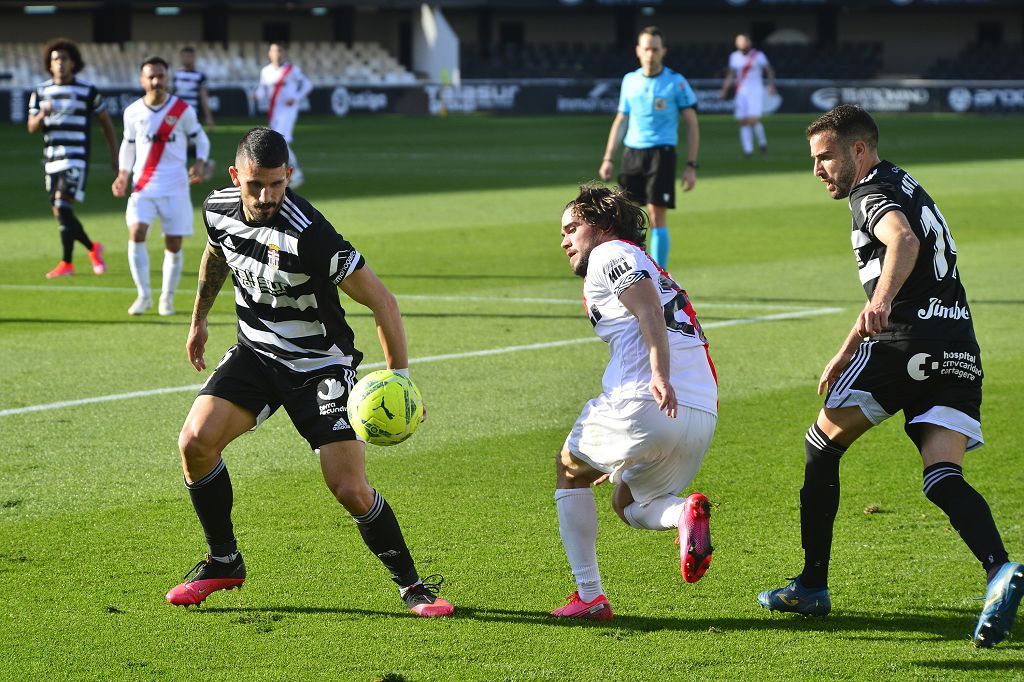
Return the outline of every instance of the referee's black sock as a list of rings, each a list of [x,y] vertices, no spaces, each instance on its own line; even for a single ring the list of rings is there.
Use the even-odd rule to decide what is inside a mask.
[[[73,245],[74,241],[78,241],[82,243],[88,251],[93,249],[93,243],[88,237],[81,223],[74,214],[72,207],[66,203],[62,203],[57,206],[62,239],[67,257],[64,259],[70,262],[71,258],[71,252],[67,240]]]
[[[222,558],[232,556],[237,550],[237,544],[233,531],[231,516],[233,501],[233,493],[231,481],[223,459],[213,469],[202,478],[192,483],[184,483],[190,495],[192,502],[205,534],[211,556]]]
[[[1002,565],[1008,561],[1008,556],[986,500],[963,478],[962,466],[949,462],[939,462],[924,468],[924,492],[926,497],[946,513],[952,525],[985,569],[989,580]]]
[[[391,574],[393,581],[401,588],[411,586],[420,580],[395,514],[385,499],[375,489],[373,503],[365,514],[353,517],[364,542],[373,554],[378,557]]]
[[[804,484],[800,492],[801,541],[805,554],[805,563],[800,578],[801,584],[807,587],[815,588],[827,586],[829,561],[832,541],[834,520],[839,507],[840,493],[839,467],[841,457],[846,448],[833,443],[815,423],[808,429],[805,440],[806,459]]]

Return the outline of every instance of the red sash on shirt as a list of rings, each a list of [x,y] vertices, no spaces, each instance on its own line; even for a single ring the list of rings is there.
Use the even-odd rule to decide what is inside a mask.
[[[292,63],[284,65],[279,78],[274,88],[268,107],[268,121],[272,120],[278,97],[286,79],[292,70]]]
[[[155,135],[141,174],[136,180],[133,191],[138,193],[147,185],[156,169],[164,151],[171,132],[188,105],[183,99],[176,98],[161,123]]]
[[[744,81],[751,69],[758,54],[757,49],[752,49],[738,77],[736,87],[736,92],[738,93]]]

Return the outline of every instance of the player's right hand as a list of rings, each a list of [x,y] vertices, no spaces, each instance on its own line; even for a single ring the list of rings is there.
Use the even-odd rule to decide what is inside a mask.
[[[817,394],[821,395],[830,390],[852,359],[853,353],[848,353],[840,352],[830,360],[824,369],[818,383]]]
[[[655,373],[650,382],[649,387],[652,395],[658,404],[660,410],[666,413],[666,415],[676,419],[678,404],[673,385],[663,377]]]
[[[599,177],[604,181],[610,181],[612,177],[614,166],[612,161],[605,160],[602,163],[599,170]]]
[[[191,325],[186,345],[186,351],[190,364],[198,371],[202,371],[207,367],[204,358],[205,345],[208,338],[208,329],[205,320]]]

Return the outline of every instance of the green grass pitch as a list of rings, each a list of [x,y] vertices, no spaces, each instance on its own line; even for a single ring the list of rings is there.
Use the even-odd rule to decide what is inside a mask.
[[[200,610],[171,608],[163,596],[206,551],[182,482],[176,438],[201,376],[186,363],[184,344],[199,257],[205,241],[197,212],[197,236],[188,241],[177,317],[131,319],[123,201],[109,196],[110,169],[98,135],[86,202],[77,211],[90,234],[107,245],[109,272],[96,278],[78,246],[75,278],[49,282],[42,277],[59,258],[59,239],[42,187],[41,140],[12,125],[0,129],[5,174],[0,273],[0,679],[331,679],[342,680],[967,679],[1024,678],[1024,629],[993,651],[974,650],[968,640],[980,608],[984,574],[944,517],[921,493],[920,460],[896,417],[869,434],[846,455],[832,575],[834,611],[825,621],[768,615],[754,600],[758,590],[781,585],[801,568],[797,505],[803,465],[803,434],[820,406],[815,382],[864,303],[849,242],[849,211],[814,179],[802,131],[811,116],[769,118],[770,156],[743,161],[732,120],[703,116],[699,182],[671,214],[671,270],[689,292],[708,332],[721,383],[719,433],[694,485],[713,499],[714,566],[700,583],[683,584],[672,534],[631,530],[614,517],[608,485],[598,489],[600,566],[617,618],[607,624],[565,624],[545,617],[574,588],[559,539],[553,499],[554,457],[583,403],[597,393],[608,350],[595,341],[559,243],[558,216],[578,183],[595,177],[611,117],[517,118],[472,117],[300,119],[295,146],[310,179],[302,190],[365,255],[403,305],[415,378],[426,399],[430,419],[408,443],[368,452],[369,477],[395,508],[422,574],[443,573],[456,617],[434,622],[411,617],[350,520],[323,485],[317,463],[282,412],[225,451],[235,488],[235,526],[250,572],[243,591],[214,594]],[[1021,395],[1024,390],[1024,303],[1020,119],[1006,117],[882,116],[882,156],[909,169],[936,200],[953,231],[985,361],[984,448],[966,459],[967,478],[987,497],[1012,557],[1024,557]],[[223,292],[211,318],[210,365],[236,337],[232,296]],[[221,178],[247,121],[222,121],[212,137]],[[368,366],[382,359],[368,310],[348,306]],[[158,389],[170,392],[28,412],[19,408]],[[155,229],[149,240],[158,288],[161,241]],[[192,192],[197,207],[210,184]]]

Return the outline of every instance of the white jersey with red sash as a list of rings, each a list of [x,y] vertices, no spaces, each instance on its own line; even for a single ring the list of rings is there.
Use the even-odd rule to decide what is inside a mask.
[[[172,95],[158,108],[150,108],[141,97],[124,110],[124,142],[134,150],[134,159],[131,165],[133,177],[132,192],[143,196],[166,196],[186,191],[189,185],[187,166],[187,151],[189,139],[200,137],[206,142],[206,136],[198,122],[194,109],[183,100]],[[197,143],[197,157],[201,151],[205,160],[205,152]],[[122,169],[129,159],[122,158]],[[208,149],[208,142],[201,147]]]
[[[584,302],[587,314],[598,336],[609,345],[610,359],[603,378],[603,391],[614,399],[653,400],[649,387],[651,372],[649,352],[643,338],[638,320],[618,298],[629,288],[646,278],[653,282],[664,310],[671,359],[670,380],[677,393],[680,404],[716,414],[718,394],[714,367],[707,349],[708,344],[694,310],[684,290],[659,268],[645,251],[635,244],[624,240],[615,240],[600,244],[591,251],[584,287]]]
[[[312,89],[312,84],[299,67],[291,63],[286,63],[279,66],[268,64],[262,68],[260,76],[259,95],[267,104],[267,112],[268,120],[272,122],[276,115],[297,113],[302,100]]]
[[[730,55],[729,67],[736,76],[736,96],[761,96],[764,88],[764,72],[769,63],[763,52],[752,48],[747,54],[737,50]]]

